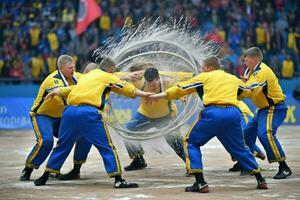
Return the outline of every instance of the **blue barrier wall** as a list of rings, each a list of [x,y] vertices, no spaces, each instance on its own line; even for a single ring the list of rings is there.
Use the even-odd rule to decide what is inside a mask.
[[[0,98],[3,97],[36,97],[37,94],[39,89],[40,85],[29,84],[27,85],[0,85]]]
[[[32,105],[34,98],[30,97],[2,97],[0,100],[0,129],[12,129],[31,128],[30,118],[28,113]],[[300,102],[292,98],[291,94],[287,94],[286,103],[288,107],[288,112],[284,124],[289,125],[300,125]],[[135,100],[123,98],[119,100],[123,102],[118,105],[126,105],[126,108],[118,108],[114,111],[118,120],[123,121],[129,121],[134,113],[137,109],[139,99],[135,99]],[[256,107],[248,100],[244,101],[247,103],[252,111],[255,112]]]

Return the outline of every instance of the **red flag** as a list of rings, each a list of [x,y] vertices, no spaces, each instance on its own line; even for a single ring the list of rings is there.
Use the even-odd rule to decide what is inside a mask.
[[[79,11],[77,20],[76,33],[78,35],[85,31],[89,24],[102,15],[102,12],[100,7],[97,3],[96,0],[80,0],[79,5]]]

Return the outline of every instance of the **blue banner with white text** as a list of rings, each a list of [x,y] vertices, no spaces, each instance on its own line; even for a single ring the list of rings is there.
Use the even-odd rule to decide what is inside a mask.
[[[1,97],[0,100],[0,129],[17,129],[32,128],[29,115],[29,111],[33,103],[34,99],[35,98],[25,97]]]

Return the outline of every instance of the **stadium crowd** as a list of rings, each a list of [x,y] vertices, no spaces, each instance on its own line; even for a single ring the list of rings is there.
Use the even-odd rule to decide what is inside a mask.
[[[65,54],[73,55],[77,65],[77,70],[81,70],[88,58],[91,51],[102,45],[109,36],[116,35],[121,35],[123,26],[128,27],[139,22],[142,18],[155,17],[160,17],[162,21],[167,20],[170,16],[175,17],[185,16],[189,19],[192,29],[197,30],[207,39],[222,45],[221,53],[224,59],[224,65],[227,71],[239,75],[244,74],[245,66],[242,62],[242,52],[249,47],[255,45],[261,48],[265,56],[263,60],[271,66],[278,77],[283,78],[291,78],[298,75],[300,71],[300,53],[300,1],[294,0],[267,0],[263,1],[247,0],[119,0],[97,0],[102,10],[102,16],[90,25],[84,33],[78,36],[75,33],[78,5],[78,1],[23,0],[17,1],[3,0],[0,4],[1,27],[0,32],[0,78],[15,78],[23,80],[41,79],[56,69],[56,60],[58,55]]]

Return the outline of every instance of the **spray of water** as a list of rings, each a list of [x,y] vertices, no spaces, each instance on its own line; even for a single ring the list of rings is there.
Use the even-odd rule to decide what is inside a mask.
[[[137,25],[130,28],[124,28],[121,38],[110,38],[105,42],[104,46],[96,50],[95,53],[98,57],[107,56],[111,57],[118,63],[125,59],[125,57],[131,56],[130,53],[135,50],[140,50],[142,47],[144,51],[156,50],[161,51],[174,52],[188,59],[193,59],[195,64],[201,64],[204,59],[209,56],[214,56],[218,54],[219,46],[215,45],[215,43],[206,40],[201,35],[200,31],[192,31],[186,18],[182,18],[178,20],[170,19],[168,22],[162,23],[159,18],[155,20],[151,19],[144,19]]]
[[[191,72],[197,74],[201,72],[199,67],[204,59],[210,56],[215,56],[218,54],[219,46],[205,40],[201,35],[199,31],[192,31],[185,17],[178,20],[171,19],[167,22],[162,23],[159,19],[146,19],[134,27],[123,29],[123,33],[121,37],[113,37],[108,39],[105,43],[103,47],[99,48],[94,52],[94,56],[99,59],[102,57],[110,57],[116,61],[118,71],[128,71],[130,64],[141,60],[152,63],[161,71],[167,71],[176,72],[176,71]],[[106,122],[118,132],[123,138],[134,140],[143,140],[152,139],[172,132],[187,123],[201,108],[201,101],[198,97],[190,96],[187,101],[179,110],[176,119],[167,122],[159,128],[153,128],[146,131],[132,131],[127,129],[125,125],[127,122],[122,121],[115,111],[126,107],[122,101],[114,101],[123,97],[116,95],[112,95],[109,101],[112,109],[108,109]]]

